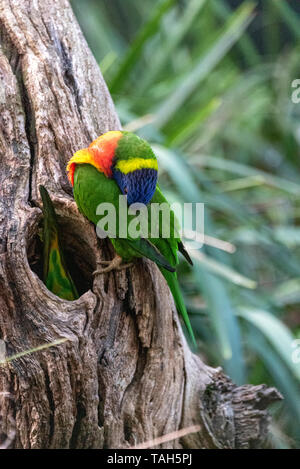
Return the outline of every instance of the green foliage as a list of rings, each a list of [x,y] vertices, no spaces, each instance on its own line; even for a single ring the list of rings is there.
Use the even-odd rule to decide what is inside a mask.
[[[274,408],[275,423],[272,428],[271,444],[276,447],[296,447],[300,442],[299,409],[300,363],[293,363],[293,339],[300,336],[300,214],[299,129],[300,105],[291,103],[292,81],[299,77],[300,21],[290,2],[267,0],[259,7],[252,2],[244,1],[239,8],[232,11],[228,2],[222,0],[143,1],[134,0],[107,2],[73,0],[73,6],[87,38],[101,66],[125,129],[132,130],[149,140],[158,156],[160,167],[160,184],[171,202],[205,202],[205,232],[208,240],[201,250],[194,253],[194,269],[180,265],[179,277],[201,352],[211,365],[221,365],[234,381],[275,384],[285,396],[285,402]],[[217,242],[215,237],[228,243]]]

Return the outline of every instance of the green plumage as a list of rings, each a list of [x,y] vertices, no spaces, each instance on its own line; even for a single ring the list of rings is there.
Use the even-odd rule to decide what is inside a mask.
[[[60,242],[59,231],[55,211],[49,195],[44,186],[39,186],[40,193],[42,198],[43,206],[43,262],[43,280],[48,289],[61,298],[72,301],[79,297],[76,287],[67,268],[62,247]]]
[[[155,155],[153,151],[148,142],[140,138],[136,134],[126,131],[122,131],[123,137],[119,140],[118,145],[115,152],[115,159],[128,160],[136,158],[151,159],[156,159]]]
[[[164,227],[162,222],[163,218],[159,216],[159,227],[158,225],[159,238],[149,236],[148,241],[143,239],[117,238],[110,238],[117,254],[121,256],[125,262],[130,261],[137,257],[146,257],[156,262],[167,282],[172,293],[177,308],[182,316],[186,326],[194,344],[195,340],[193,332],[178,284],[177,275],[175,271],[178,261],[177,251],[180,249],[189,261],[189,257],[184,249],[181,241],[177,233],[174,213],[170,210],[170,234],[168,238],[161,237]],[[74,176],[74,197],[80,211],[91,221],[96,225],[104,215],[96,215],[96,209],[99,204],[104,202],[113,204],[116,210],[116,218],[117,222],[116,233],[119,229],[118,223],[119,219],[119,198],[121,192],[115,180],[107,178],[104,174],[98,171],[94,166],[87,164],[77,164]],[[148,207],[148,220],[149,224],[148,228],[150,233],[151,221],[151,204],[155,203],[162,204],[167,202],[157,185],[156,190]],[[128,216],[128,225],[133,217]],[[160,257],[156,257],[159,251]]]

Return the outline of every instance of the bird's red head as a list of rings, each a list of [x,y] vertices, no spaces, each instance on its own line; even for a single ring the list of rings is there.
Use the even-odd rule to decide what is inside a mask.
[[[112,172],[113,160],[115,155],[115,151],[118,145],[118,141],[123,135],[121,131],[111,131],[102,135],[93,141],[87,148],[77,151],[69,161],[67,167],[68,177],[73,187],[74,184],[74,175],[76,164],[81,164],[85,163],[90,164],[97,168],[99,171],[104,173],[107,177],[112,178]]]

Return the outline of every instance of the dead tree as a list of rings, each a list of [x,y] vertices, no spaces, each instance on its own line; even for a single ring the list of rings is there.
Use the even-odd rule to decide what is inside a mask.
[[[113,253],[109,242],[100,242],[96,237],[94,228],[77,210],[66,175],[65,166],[70,156],[105,131],[120,128],[120,124],[98,66],[88,48],[67,0],[0,0],[0,192],[0,329],[1,349],[6,357],[64,338],[66,342],[22,357],[0,366],[0,425],[2,442],[8,438],[10,447],[21,448],[110,448],[129,447],[182,428],[198,425],[199,431],[161,445],[170,448],[248,448],[260,446],[266,438],[269,417],[265,408],[280,397],[277,391],[263,386],[235,386],[220,370],[206,366],[186,345],[168,288],[156,266],[146,261],[141,261],[126,272],[113,272],[93,279],[92,274],[98,258],[111,258]],[[41,248],[38,234],[41,215],[38,187],[40,183],[47,187],[54,201],[72,272],[81,289],[79,300],[72,302],[64,301],[52,294],[40,280]]]

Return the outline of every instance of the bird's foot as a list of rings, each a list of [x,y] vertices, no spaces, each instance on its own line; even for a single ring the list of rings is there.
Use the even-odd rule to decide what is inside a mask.
[[[132,266],[133,264],[132,263],[128,263],[122,264],[122,257],[118,255],[117,255],[110,261],[101,260],[97,262],[97,268],[99,263],[99,265],[107,265],[107,267],[101,268],[94,271],[92,275],[94,276],[100,274],[106,273],[111,271],[114,270],[120,271],[127,268]]]

